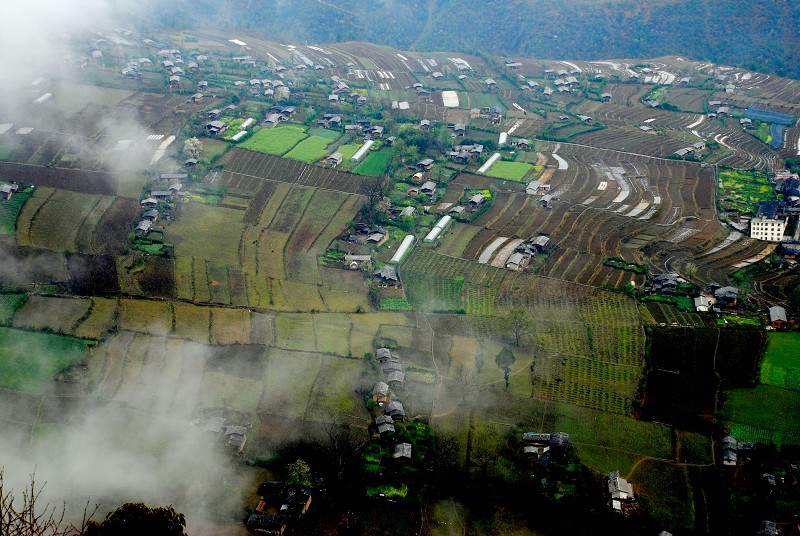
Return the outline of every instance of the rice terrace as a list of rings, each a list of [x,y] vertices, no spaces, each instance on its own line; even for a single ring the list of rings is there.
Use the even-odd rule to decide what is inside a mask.
[[[788,530],[798,509],[800,362],[798,269],[800,194],[796,80],[675,56],[623,61],[554,60],[398,50],[361,42],[315,45],[283,44],[251,34],[236,36],[212,29],[152,35],[119,29],[94,44],[92,57],[69,69],[69,85],[54,76],[33,87],[52,96],[17,108],[0,105],[0,420],[16,448],[35,450],[80,428],[80,416],[102,411],[188,428],[225,459],[220,482],[178,481],[197,496],[180,496],[190,519],[223,487],[233,507],[197,517],[239,533],[333,534],[357,524],[381,534],[445,534],[445,523],[461,524],[465,534],[551,534],[554,527],[534,519],[550,510],[631,533],[727,534],[759,517],[756,502]],[[315,499],[290,515],[269,506],[269,488],[297,458],[307,463],[314,478],[293,490]],[[776,239],[762,239],[751,230],[767,222]],[[771,475],[772,501],[760,475]]]

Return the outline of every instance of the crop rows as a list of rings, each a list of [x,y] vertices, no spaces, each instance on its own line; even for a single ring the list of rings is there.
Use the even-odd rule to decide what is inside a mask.
[[[536,395],[550,400],[569,403],[614,414],[629,415],[632,409],[632,399],[597,387],[565,381],[544,380],[537,386]]]
[[[354,174],[337,171],[333,169],[306,164],[299,161],[282,158],[277,156],[234,148],[226,155],[228,159],[223,176],[223,183],[229,186],[255,192],[262,179],[292,183],[307,186],[337,190],[348,193],[359,193],[364,180],[369,180]]]

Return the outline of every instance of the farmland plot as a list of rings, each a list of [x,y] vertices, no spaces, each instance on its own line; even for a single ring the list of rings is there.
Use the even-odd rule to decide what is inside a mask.
[[[314,410],[312,403],[312,393],[319,376],[324,358],[320,354],[298,351],[293,351],[270,348],[268,352],[267,368],[262,397],[259,404],[258,411],[292,419],[302,419],[307,416],[309,409]]]
[[[14,316],[13,327],[35,330],[48,330],[53,332],[71,335],[83,319],[88,316],[92,302],[88,299],[61,298],[38,296],[30,296],[25,303]]]
[[[87,357],[87,340],[45,333],[38,333],[0,327],[0,386],[21,391],[39,391],[56,373],[81,362]]]
[[[255,151],[276,155],[282,155],[286,153],[301,141],[306,138],[305,129],[297,126],[289,125],[268,129],[262,129],[238,146]]]

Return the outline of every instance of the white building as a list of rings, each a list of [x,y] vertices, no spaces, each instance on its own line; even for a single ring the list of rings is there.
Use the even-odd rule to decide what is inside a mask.
[[[783,218],[777,216],[779,206],[777,202],[762,202],[759,206],[758,214],[751,220],[750,227],[750,237],[755,239],[773,242],[781,242],[788,222],[788,218],[784,216]]]

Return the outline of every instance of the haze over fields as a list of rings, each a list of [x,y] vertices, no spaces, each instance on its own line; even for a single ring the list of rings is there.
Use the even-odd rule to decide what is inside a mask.
[[[36,477],[50,505],[67,504],[69,521],[97,502],[99,518],[127,500],[174,507],[187,515],[189,535],[240,534],[266,527],[283,534],[589,534],[604,526],[618,534],[744,534],[768,516],[788,531],[795,524],[800,437],[800,345],[798,340],[800,227],[800,81],[776,74],[799,74],[795,34],[800,8],[788,2],[577,0],[480,1],[37,0],[4,6],[0,44],[0,377],[0,499]],[[751,235],[751,221],[769,220],[769,238]]]

